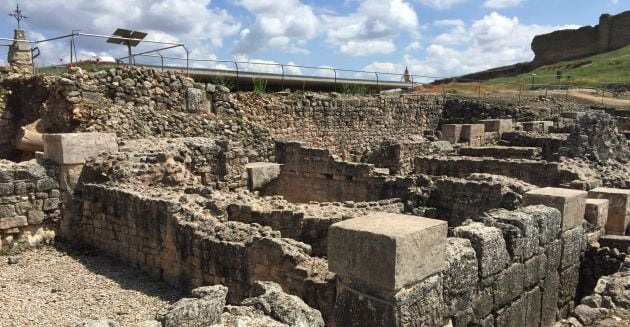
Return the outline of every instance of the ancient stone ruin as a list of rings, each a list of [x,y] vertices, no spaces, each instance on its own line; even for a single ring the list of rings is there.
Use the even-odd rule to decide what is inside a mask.
[[[630,259],[625,259],[630,242],[630,171],[626,111],[548,102],[541,108],[499,105],[437,95],[410,94],[363,96],[301,92],[260,95],[232,92],[222,85],[200,84],[178,73],[122,67],[89,73],[76,68],[61,76],[0,75],[0,237],[2,250],[21,244],[61,243],[93,248],[190,294],[154,316],[145,326],[540,326],[620,325],[630,319]]]

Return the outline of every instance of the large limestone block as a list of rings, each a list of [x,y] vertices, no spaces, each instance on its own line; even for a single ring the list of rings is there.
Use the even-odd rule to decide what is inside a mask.
[[[514,130],[513,123],[511,119],[487,119],[479,121],[484,124],[485,128],[485,132],[496,132],[500,134],[507,132],[510,132]]]
[[[444,124],[441,128],[442,136],[442,140],[447,141],[454,144],[459,143],[461,135],[462,129],[462,125],[460,124]]]
[[[559,210],[562,215],[562,230],[565,231],[581,225],[584,218],[586,199],[588,193],[584,191],[550,187],[546,187],[526,192],[522,203],[525,206],[542,204]]]
[[[246,164],[246,168],[248,176],[248,188],[251,190],[259,190],[265,185],[272,181],[278,177],[280,173],[281,165],[276,163],[262,162],[255,162],[255,163]]]
[[[68,133],[64,134],[43,134],[45,158],[52,160],[60,164],[84,164],[87,158],[93,157],[103,152],[118,152],[118,147],[115,134],[111,133]]]
[[[470,240],[473,248],[475,249],[479,270],[479,275],[482,279],[496,274],[500,272],[508,266],[510,258],[502,232],[500,229],[493,227],[488,227],[481,223],[473,223],[468,225],[456,227],[453,234],[457,237],[466,238]]]
[[[445,248],[447,232],[447,222],[439,220],[391,213],[374,213],[369,215],[336,223],[330,227],[328,237],[328,255],[329,269],[334,272],[344,280],[351,281],[368,286],[370,290],[390,292],[412,284],[443,270],[445,266]]]
[[[601,199],[605,199],[609,200],[608,215],[605,227],[606,234],[619,235],[625,235],[626,230],[630,222],[630,190],[600,187],[592,190],[588,192],[589,198]]]
[[[609,200],[605,199],[592,199],[590,198],[586,200],[585,215],[585,219],[589,222],[590,226],[590,230],[598,230],[605,227],[608,215]]]
[[[482,146],[485,142],[485,128],[484,124],[463,124],[461,130],[461,141],[466,142],[471,146]]]

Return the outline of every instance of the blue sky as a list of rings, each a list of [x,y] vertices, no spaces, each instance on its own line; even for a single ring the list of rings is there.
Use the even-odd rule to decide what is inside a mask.
[[[88,33],[110,34],[117,26],[149,32],[147,39],[186,43],[193,58],[235,60],[265,63],[279,63],[400,73],[408,66],[412,74],[441,77],[461,74],[533,59],[530,43],[533,36],[558,29],[597,24],[601,13],[615,14],[630,9],[630,0],[345,0],[335,1],[313,0],[19,0],[20,5],[28,18],[24,25],[30,39],[35,40],[67,34],[75,28]],[[89,59],[99,55],[121,56],[125,53],[124,48],[107,44],[101,39],[82,38],[77,41],[80,58]],[[69,61],[69,40],[38,44],[42,54],[38,64]],[[16,22],[6,14],[0,24],[0,36],[10,38]],[[0,10],[7,14],[15,8],[16,0],[1,0]],[[289,73],[327,75],[327,70],[289,69]],[[277,67],[257,65],[242,65],[245,70],[278,71]],[[206,62],[195,65],[223,68],[231,65]],[[184,53],[175,49],[169,55],[181,57]],[[151,46],[142,46],[137,50],[148,50]],[[1,56],[6,58],[6,49],[2,48]],[[155,63],[156,59],[144,58]]]

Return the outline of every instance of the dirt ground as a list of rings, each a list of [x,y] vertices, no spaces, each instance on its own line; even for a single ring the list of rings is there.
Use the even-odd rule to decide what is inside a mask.
[[[0,326],[65,326],[87,319],[107,319],[117,322],[121,326],[133,326],[140,322],[153,319],[157,312],[183,296],[179,291],[162,282],[156,282],[139,270],[130,268],[99,252],[86,250],[78,251],[59,245],[55,247],[46,247],[27,251],[18,255],[20,261],[16,264],[8,264],[9,256],[0,256]]]

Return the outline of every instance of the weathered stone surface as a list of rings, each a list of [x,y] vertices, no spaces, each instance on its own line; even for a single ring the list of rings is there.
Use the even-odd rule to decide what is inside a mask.
[[[562,243],[561,269],[565,269],[577,263],[579,263],[580,259],[580,254],[582,251],[582,243],[584,232],[583,227],[579,227],[563,232],[561,237]]]
[[[575,299],[577,292],[577,288],[579,281],[580,265],[576,264],[560,272],[560,281],[559,300],[560,304],[566,304]]]
[[[485,126],[482,124],[463,124],[461,130],[461,142],[467,142],[469,145],[474,147],[481,146],[485,143]]]
[[[119,326],[118,324],[113,321],[109,320],[86,320],[79,323],[71,325],[71,327],[115,327]]]
[[[585,213],[585,219],[589,224],[589,230],[598,230],[604,228],[606,224],[608,215],[609,200],[605,199],[595,199],[589,198],[586,200]]]
[[[185,92],[186,96],[186,108],[187,112],[191,112],[195,113],[202,112],[209,112],[209,105],[208,101],[206,97],[206,93],[204,90],[193,88],[187,88]]]
[[[446,263],[444,277],[444,285],[446,290],[456,292],[462,290],[473,288],[477,284],[478,278],[478,265],[475,251],[472,246],[470,240],[462,238],[454,238],[448,237],[446,245]]]
[[[384,300],[368,297],[344,285],[339,285],[335,307],[335,326],[362,327],[397,326],[445,326],[447,312],[441,296],[443,289],[440,276],[435,275],[409,288],[402,289],[389,300]]]
[[[279,285],[271,282],[255,282],[252,292],[254,297],[246,299],[242,303],[243,306],[250,306],[262,311],[276,320],[291,326],[303,326],[324,327],[324,322],[321,313],[305,304],[303,300],[296,296],[284,293]]]
[[[494,305],[495,309],[501,308],[512,302],[522,294],[524,285],[524,271],[525,273],[524,264],[516,263],[498,275],[497,279],[493,285]]]
[[[261,162],[247,164],[245,167],[247,169],[248,179],[248,188],[251,190],[259,190],[268,183],[272,181],[277,178],[280,173],[281,164],[262,162]]]
[[[485,128],[485,132],[496,132],[500,134],[513,131],[513,124],[511,119],[486,119],[478,121],[484,124]]]
[[[541,317],[542,311],[542,293],[540,288],[537,287],[523,295],[526,297],[526,309],[525,326],[540,326]]]
[[[546,272],[547,258],[545,254],[540,254],[533,257],[525,262],[524,287],[528,289],[537,284],[541,280],[545,278]]]
[[[498,311],[496,319],[496,327],[505,327],[522,326],[526,326],[527,304],[526,298],[523,296],[518,299],[505,308]]]
[[[9,229],[28,225],[27,217],[23,216],[16,216],[12,217],[8,217],[0,218],[0,230]]]
[[[485,218],[489,224],[498,228],[502,231],[506,246],[512,260],[522,262],[532,257],[538,251],[540,239],[540,235],[538,225],[536,220],[539,215],[546,215],[547,211],[542,208],[530,208],[526,213],[521,208],[515,211],[499,210],[493,210],[488,213]],[[542,210],[535,218],[532,214],[537,209]]]
[[[442,135],[442,140],[444,140],[454,144],[459,143],[461,136],[462,129],[462,125],[460,124],[443,124],[441,129]]]
[[[419,217],[384,213],[375,213],[364,217],[347,220],[335,224],[330,227],[328,237],[328,259],[329,269],[337,274],[344,280],[352,280],[363,283],[380,290],[393,291],[418,281],[443,270],[444,264],[447,224],[443,221]]]
[[[551,326],[556,321],[556,317],[558,306],[560,284],[560,280],[558,272],[553,272],[547,275],[542,285],[542,303],[541,322],[541,326]]]
[[[163,327],[190,327],[203,326],[215,324],[220,322],[221,315],[226,302],[225,298],[227,294],[227,288],[220,285],[212,286],[212,289],[206,287],[201,291],[196,292],[197,295],[204,295],[200,298],[183,298],[172,305],[167,312],[161,313],[157,317],[162,323]]]
[[[66,134],[44,134],[44,147],[45,157],[54,161],[59,164],[83,164],[88,158],[93,157],[103,152],[118,152],[118,145],[116,139],[116,135],[111,133],[68,133]]]
[[[523,205],[535,205],[539,204],[546,205],[559,210],[562,215],[562,230],[565,231],[581,225],[584,218],[586,197],[587,197],[587,192],[583,191],[557,188],[547,187],[530,191],[525,194],[523,202]]]
[[[456,237],[466,238],[470,240],[473,248],[475,249],[479,267],[479,274],[481,278],[488,277],[497,273],[504,269],[508,264],[510,260],[506,245],[501,232],[498,228],[492,227],[487,227],[480,223],[473,223],[469,225],[457,227],[453,230]]]
[[[607,234],[620,235],[625,235],[626,230],[630,222],[630,190],[599,187],[588,192],[589,198],[601,199],[605,199],[609,200],[608,216],[605,229]]]

